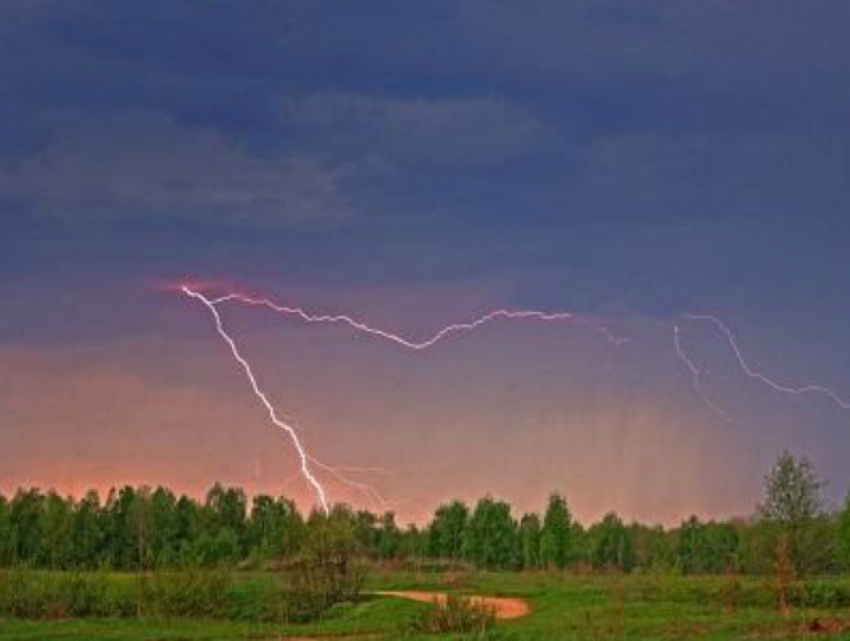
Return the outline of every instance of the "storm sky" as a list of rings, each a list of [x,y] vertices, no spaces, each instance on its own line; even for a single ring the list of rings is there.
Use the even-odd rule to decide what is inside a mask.
[[[588,521],[611,509],[628,517],[669,523],[688,515],[727,516],[752,512],[766,467],[783,447],[812,458],[836,502],[850,485],[850,416],[822,395],[784,396],[743,375],[721,334],[683,314],[715,313],[734,329],[749,363],[785,386],[819,384],[850,398],[849,245],[850,237],[850,6],[844,0],[747,2],[309,2],[55,2],[0,0],[0,491],[31,484],[70,492],[125,483],[165,484],[196,494],[217,480],[312,502],[286,438],[269,423],[202,306],[161,285],[189,281],[231,286],[320,312],[346,313],[421,339],[448,324],[500,307],[575,312],[630,339],[616,348],[585,326],[501,321],[416,355],[340,328],[308,326],[260,310],[223,305],[222,312],[281,412],[296,422],[314,455],[335,465],[385,468],[361,478],[376,485],[402,519],[418,519],[442,500],[493,493],[524,509],[540,508],[550,490],[563,491],[577,515]],[[674,323],[705,376],[704,391],[732,420],[725,420],[694,393],[690,372],[673,348]],[[366,496],[326,476],[332,499],[374,508]]]

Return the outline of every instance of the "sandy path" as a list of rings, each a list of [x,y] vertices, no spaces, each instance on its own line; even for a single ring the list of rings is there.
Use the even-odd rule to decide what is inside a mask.
[[[497,619],[509,619],[521,617],[530,613],[530,607],[524,599],[503,597],[471,596],[462,595],[476,604],[482,604],[493,608]],[[448,598],[446,593],[418,591],[379,591],[374,594],[408,599],[423,602],[444,602]]]

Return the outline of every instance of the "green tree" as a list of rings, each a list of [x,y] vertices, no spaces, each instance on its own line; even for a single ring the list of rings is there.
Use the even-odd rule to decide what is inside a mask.
[[[717,574],[737,570],[739,566],[740,537],[736,528],[732,524],[712,521],[707,524],[704,534],[706,539],[704,547],[704,556],[703,564],[705,571]]]
[[[282,558],[294,555],[300,547],[303,537],[304,523],[294,503],[290,500],[283,497],[276,499],[266,495],[257,495],[253,500],[248,529],[248,539],[251,549],[260,556]]]
[[[194,552],[194,544],[205,530],[205,510],[197,502],[186,496],[181,496],[177,501],[175,507],[175,524],[177,541],[175,546],[178,551],[180,564],[191,565],[197,561]]]
[[[549,499],[543,522],[540,537],[540,563],[549,568],[563,568],[572,560],[574,539],[573,535],[572,518],[565,499],[557,493],[553,493]]]
[[[795,570],[802,574],[815,570],[824,562],[823,553],[829,548],[819,535],[825,530],[817,525],[824,514],[824,504],[820,493],[825,483],[819,480],[810,461],[804,458],[797,459],[787,451],[782,451],[765,479],[764,500],[759,506],[759,514],[771,525],[776,537],[774,548],[784,547]]]
[[[722,573],[738,566],[738,558],[740,543],[738,532],[732,524],[711,522],[703,524],[696,516],[692,516],[679,527],[676,553],[678,564],[682,572],[686,574],[707,573]]]
[[[777,542],[776,528],[772,524],[761,518],[754,518],[738,524],[739,548],[737,561],[741,572],[753,575],[766,575],[772,573],[775,568],[775,557]]]
[[[523,569],[533,569],[539,567],[540,563],[540,548],[541,526],[540,519],[538,515],[534,513],[524,514],[521,520],[519,528],[520,554]]]
[[[469,511],[467,506],[458,499],[447,505],[442,505],[437,508],[429,528],[429,554],[433,557],[451,559],[461,558],[463,537],[469,516]]]
[[[42,538],[39,559],[40,564],[55,570],[67,568],[71,560],[71,536],[73,507],[73,501],[69,499],[67,501],[51,490],[46,497],[41,515],[42,522],[41,526]]]
[[[9,505],[9,524],[10,534],[9,545],[13,562],[31,563],[36,562],[41,551],[43,543],[42,538],[42,514],[44,510],[44,497],[38,489],[20,489],[15,495]]]
[[[176,508],[177,500],[174,494],[166,488],[159,487],[150,495],[148,509],[150,522],[149,543],[151,561],[158,567],[166,567],[174,565],[179,555],[179,527],[178,516]]]
[[[429,551],[429,539],[428,530],[419,528],[414,524],[410,524],[401,532],[399,546],[399,554],[400,558],[421,558],[427,556]]]
[[[184,558],[188,560],[190,564],[207,568],[224,567],[231,565],[239,559],[239,544],[236,534],[228,528],[220,528],[213,534],[207,531],[202,532],[198,538],[192,541],[184,552]]]
[[[695,574],[701,571],[700,562],[703,525],[697,516],[692,516],[681,524],[678,530],[677,534],[676,557],[679,568],[685,574]]]
[[[140,569],[144,554],[139,554],[141,541],[144,553],[144,528],[138,527],[143,525],[143,510],[139,509],[138,503],[139,499],[136,488],[129,486],[124,486],[119,491],[111,490],[107,498],[105,509],[105,537],[107,542],[109,561],[112,568],[124,570]]]
[[[636,567],[647,568],[672,568],[676,562],[676,556],[671,535],[659,525],[649,526],[635,523],[631,525],[630,529],[635,550],[635,559]]]
[[[355,519],[349,510],[342,506],[335,506],[329,514],[314,512],[307,521],[308,534],[304,546],[294,567],[293,580],[295,594],[292,600],[300,604],[302,611],[294,614],[308,618],[317,616],[336,603],[354,599],[362,588],[365,575],[361,560],[362,550],[356,538],[354,525]]]
[[[153,563],[151,542],[153,537],[153,529],[151,503],[151,492],[148,486],[140,486],[135,493],[135,498],[129,508],[129,532],[133,548],[134,559],[133,564],[136,568],[142,571],[147,570]]]
[[[395,519],[395,514],[392,512],[386,512],[380,519],[378,534],[377,551],[378,558],[385,560],[397,558],[400,554],[402,534],[397,525]]]
[[[630,530],[615,513],[608,513],[601,522],[593,526],[590,534],[593,545],[591,560],[595,568],[616,568],[629,573],[634,566],[635,560],[633,543]]]
[[[10,514],[9,503],[5,496],[0,493],[0,567],[11,565],[13,556],[11,544],[12,540],[12,530],[10,520]]]
[[[463,553],[465,558],[480,567],[491,568],[506,568],[515,564],[516,536],[516,525],[510,514],[510,507],[506,502],[494,500],[491,496],[486,496],[478,501],[464,532],[463,543]]]
[[[207,493],[205,506],[211,518],[211,533],[215,534],[218,530],[226,529],[235,534],[241,548],[245,541],[247,532],[247,498],[244,490],[237,488],[225,488],[217,482]]]
[[[354,535],[357,540],[361,550],[373,558],[377,556],[377,545],[379,537],[378,526],[377,528],[378,519],[376,515],[366,510],[358,510],[353,516]]]
[[[103,553],[104,541],[103,518],[101,513],[100,500],[96,491],[90,490],[77,505],[72,518],[71,533],[71,563],[74,567],[83,568],[93,568],[97,566]]]

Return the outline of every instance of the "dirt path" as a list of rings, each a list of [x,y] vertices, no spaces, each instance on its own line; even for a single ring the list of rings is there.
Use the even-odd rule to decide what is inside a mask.
[[[493,608],[497,619],[511,619],[521,617],[529,614],[531,610],[528,604],[525,600],[517,598],[477,596],[464,596],[474,603],[484,605]],[[374,594],[408,599],[421,602],[444,602],[448,598],[446,593],[418,591],[379,591]]]

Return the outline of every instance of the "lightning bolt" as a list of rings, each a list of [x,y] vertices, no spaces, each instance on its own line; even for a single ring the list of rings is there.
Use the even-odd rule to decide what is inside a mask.
[[[326,471],[340,482],[361,492],[371,499],[379,508],[383,510],[387,508],[388,502],[378,490],[370,484],[355,480],[350,477],[345,475],[342,468],[334,467],[324,463],[313,457],[309,456],[310,461],[318,467]],[[378,469],[380,468],[345,468],[352,472],[362,472],[366,470]]]
[[[778,393],[798,396],[802,395],[815,394],[825,396],[837,407],[843,410],[850,410],[850,402],[844,399],[831,389],[820,385],[811,384],[795,387],[781,384],[771,379],[751,366],[744,357],[737,340],[731,329],[716,316],[701,314],[688,314],[684,318],[694,321],[701,321],[710,323],[723,334],[742,371],[750,378],[758,381]]]
[[[301,442],[294,426],[281,419],[265,393],[260,386],[249,363],[240,351],[235,341],[225,328],[221,317],[216,306],[216,302],[209,299],[202,294],[185,285],[180,288],[184,294],[201,302],[209,311],[213,318],[217,333],[225,342],[228,346],[234,359],[239,363],[247,379],[254,394],[260,401],[267,413],[272,423],[288,435],[298,455],[301,473],[313,489],[324,512],[329,511],[325,489],[312,472],[310,465],[311,459]]]
[[[385,472],[379,468],[338,468],[323,463],[308,453],[300,439],[297,425],[282,419],[260,386],[250,365],[225,327],[217,306],[229,302],[265,308],[283,316],[292,317],[308,324],[342,324],[359,333],[390,342],[402,348],[414,351],[424,351],[453,336],[468,333],[496,320],[530,320],[542,322],[572,323],[585,326],[603,337],[611,345],[616,347],[630,341],[613,333],[609,328],[569,312],[551,312],[536,310],[497,309],[463,322],[446,325],[425,340],[415,340],[344,314],[315,314],[302,308],[281,305],[266,297],[259,297],[233,291],[214,297],[208,297],[196,288],[183,284],[176,286],[183,294],[202,303],[212,315],[217,333],[225,341],[233,357],[241,367],[253,392],[265,409],[272,423],[286,433],[296,450],[300,465],[300,474],[312,488],[323,510],[328,511],[327,493],[313,471],[314,467],[323,470],[345,485],[360,491],[382,507],[387,504],[383,496],[372,486],[352,478],[346,474]],[[687,314],[682,317],[689,322],[708,322],[723,335],[741,370],[746,376],[757,381],[778,393],[792,395],[818,394],[827,397],[837,408],[850,411],[850,403],[830,388],[812,384],[794,387],[779,383],[752,367],[745,358],[732,330],[716,316],[701,314]],[[705,373],[686,350],[682,338],[683,330],[679,324],[673,324],[673,345],[677,356],[689,372],[693,389],[709,410],[727,423],[741,427],[744,425],[732,417],[708,394],[703,384]]]
[[[682,330],[677,324],[673,324],[673,342],[676,353],[681,361],[685,364],[691,375],[691,380],[693,389],[706,406],[714,413],[727,423],[741,427],[744,427],[740,422],[732,418],[715,402],[711,398],[704,389],[702,384],[703,372],[688,355],[682,344],[681,335]]]
[[[615,346],[628,342],[627,338],[619,337],[605,327],[569,312],[547,312],[536,310],[521,310],[497,309],[486,313],[467,322],[450,324],[440,329],[427,340],[416,341],[387,330],[371,325],[347,315],[312,314],[302,308],[282,306],[267,298],[260,298],[238,293],[230,293],[209,301],[215,305],[231,301],[253,306],[261,306],[283,315],[296,317],[307,323],[344,324],[355,330],[396,344],[407,349],[418,351],[429,349],[452,335],[470,332],[497,319],[526,320],[535,320],[545,322],[570,322],[583,325],[600,334],[611,344]]]
[[[422,351],[455,334],[467,333],[498,319],[519,320],[534,320],[544,322],[568,322],[584,325],[605,338],[610,345],[618,346],[629,340],[617,336],[606,327],[597,324],[587,319],[568,312],[547,312],[536,310],[520,310],[498,309],[484,314],[466,322],[450,324],[442,328],[426,340],[416,341],[387,330],[376,327],[347,315],[315,314],[308,312],[302,308],[281,306],[270,299],[233,292],[210,298],[197,289],[185,284],[176,286],[183,294],[202,303],[212,315],[217,333],[227,344],[233,357],[241,367],[255,396],[259,399],[273,424],[288,435],[298,454],[300,465],[300,473],[312,487],[324,511],[328,511],[327,493],[310,466],[324,470],[342,483],[360,491],[382,507],[386,506],[387,502],[377,489],[370,485],[354,479],[344,473],[385,472],[379,468],[338,468],[325,464],[309,454],[299,438],[298,427],[293,423],[282,419],[260,386],[251,366],[239,349],[234,338],[226,330],[217,306],[227,302],[237,302],[247,305],[264,307],[282,315],[291,316],[310,324],[344,324],[358,332],[389,341],[404,348],[415,351]]]
[[[683,318],[689,321],[710,323],[723,336],[743,373],[748,377],[759,382],[777,393],[795,396],[814,394],[825,396],[835,406],[843,410],[850,410],[850,403],[837,394],[834,390],[820,385],[810,384],[797,387],[788,386],[777,382],[751,366],[745,358],[734,333],[729,326],[715,316],[706,314],[686,314]],[[679,358],[690,371],[694,390],[708,408],[728,423],[742,427],[742,423],[730,417],[705,391],[702,384],[703,372],[688,355],[682,344],[679,325],[673,324],[673,337],[674,347]]]

